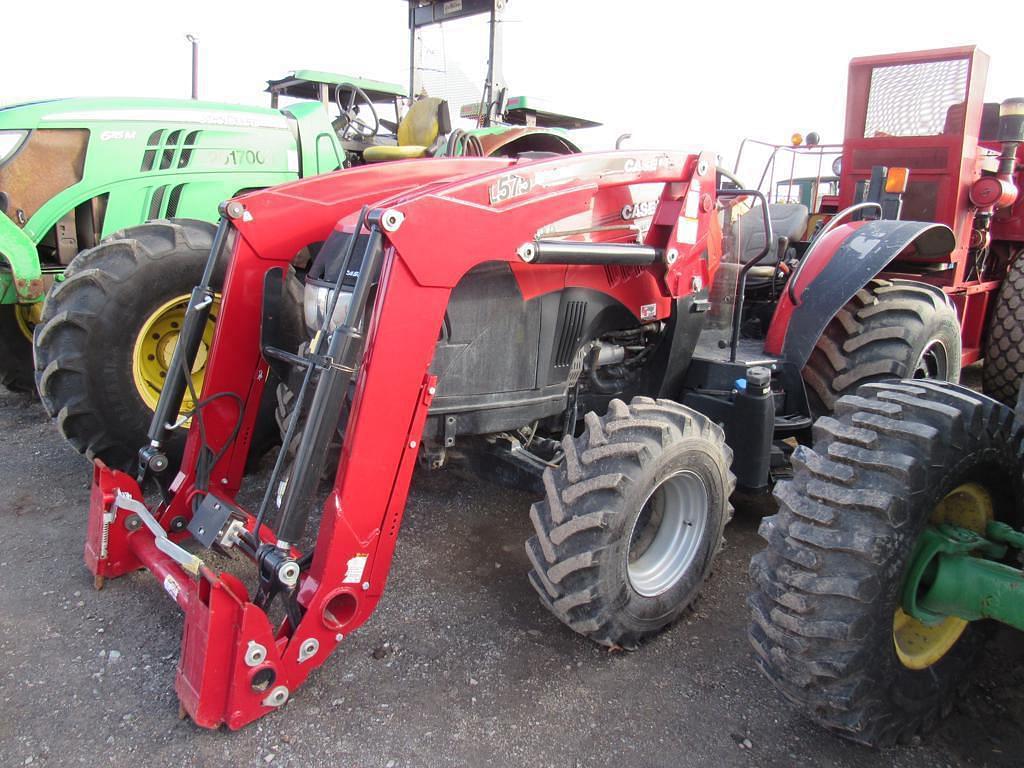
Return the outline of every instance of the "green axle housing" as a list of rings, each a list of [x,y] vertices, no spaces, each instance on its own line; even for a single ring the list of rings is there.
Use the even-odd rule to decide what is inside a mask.
[[[984,537],[967,529],[949,525],[927,528],[919,542],[904,585],[903,610],[929,627],[933,626],[952,615],[968,621],[992,619],[1024,631],[1024,571],[996,561],[1005,558],[1007,547],[1024,548],[1024,535],[1004,523],[989,522]]]

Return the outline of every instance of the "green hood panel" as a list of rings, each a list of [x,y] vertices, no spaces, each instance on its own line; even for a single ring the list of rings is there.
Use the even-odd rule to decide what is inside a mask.
[[[8,217],[21,222],[24,233],[36,243],[68,212],[84,201],[108,194],[107,215],[111,223],[130,224],[164,216],[185,215],[184,209],[201,210],[205,219],[216,218],[217,203],[241,190],[268,186],[299,177],[299,158],[292,121],[278,110],[185,100],[109,98],[105,99],[66,99],[0,108],[0,130],[18,129],[31,131],[19,150],[0,169],[0,189],[11,201]],[[35,168],[49,156],[48,147],[59,143],[54,137],[66,130],[85,131],[88,138],[84,153],[73,161],[84,168],[78,183],[29,193],[22,186],[49,178]],[[217,195],[217,199],[197,201],[198,187],[174,191],[179,184],[191,184],[204,182],[202,196]],[[42,204],[19,205],[19,200],[46,198]],[[174,205],[167,204],[173,193]]]
[[[0,109],[0,129],[33,129],[39,127],[78,127],[107,123],[138,123],[143,122],[182,123],[243,128],[288,129],[288,122],[278,111],[268,108],[188,100],[141,98],[70,98],[6,106]]]

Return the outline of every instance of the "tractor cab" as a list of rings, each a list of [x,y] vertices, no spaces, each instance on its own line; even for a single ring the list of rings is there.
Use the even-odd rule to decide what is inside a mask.
[[[408,6],[410,38],[410,92],[419,96],[442,96],[461,106],[456,117],[463,122],[454,128],[453,136],[466,131],[476,138],[484,154],[491,156],[516,156],[522,153],[565,154],[578,151],[567,131],[600,126],[599,122],[558,111],[542,99],[520,95],[511,97],[503,73],[503,26],[504,0],[462,0],[455,2],[440,0],[403,0]],[[487,27],[486,74],[481,81],[473,68],[484,51],[477,49],[472,55],[450,56],[446,44],[446,34],[467,40],[475,37],[481,45],[484,41],[473,31],[480,15],[488,17]],[[445,154],[473,154],[471,146],[469,152],[449,151]]]

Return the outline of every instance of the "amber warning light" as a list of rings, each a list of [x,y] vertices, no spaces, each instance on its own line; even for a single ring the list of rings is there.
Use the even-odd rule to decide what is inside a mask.
[[[904,167],[893,167],[888,169],[885,185],[885,192],[889,194],[895,194],[900,195],[906,192],[909,179],[909,169]]]

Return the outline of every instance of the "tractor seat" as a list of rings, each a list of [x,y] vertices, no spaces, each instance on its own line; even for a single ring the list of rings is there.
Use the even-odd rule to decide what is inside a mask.
[[[394,146],[377,145],[368,147],[363,151],[364,162],[376,162],[423,157],[433,152],[441,138],[451,130],[451,124],[447,101],[439,98],[425,97],[414,102],[399,124],[397,133],[398,145]]]
[[[809,211],[805,205],[797,203],[776,203],[768,205],[768,212],[774,238],[767,256],[757,265],[752,267],[749,274],[751,278],[772,278],[776,270],[778,238],[785,236],[791,242],[803,239],[808,225]],[[739,255],[740,261],[745,264],[756,258],[763,248],[765,239],[762,206],[757,206],[742,216],[736,223],[741,251]]]

